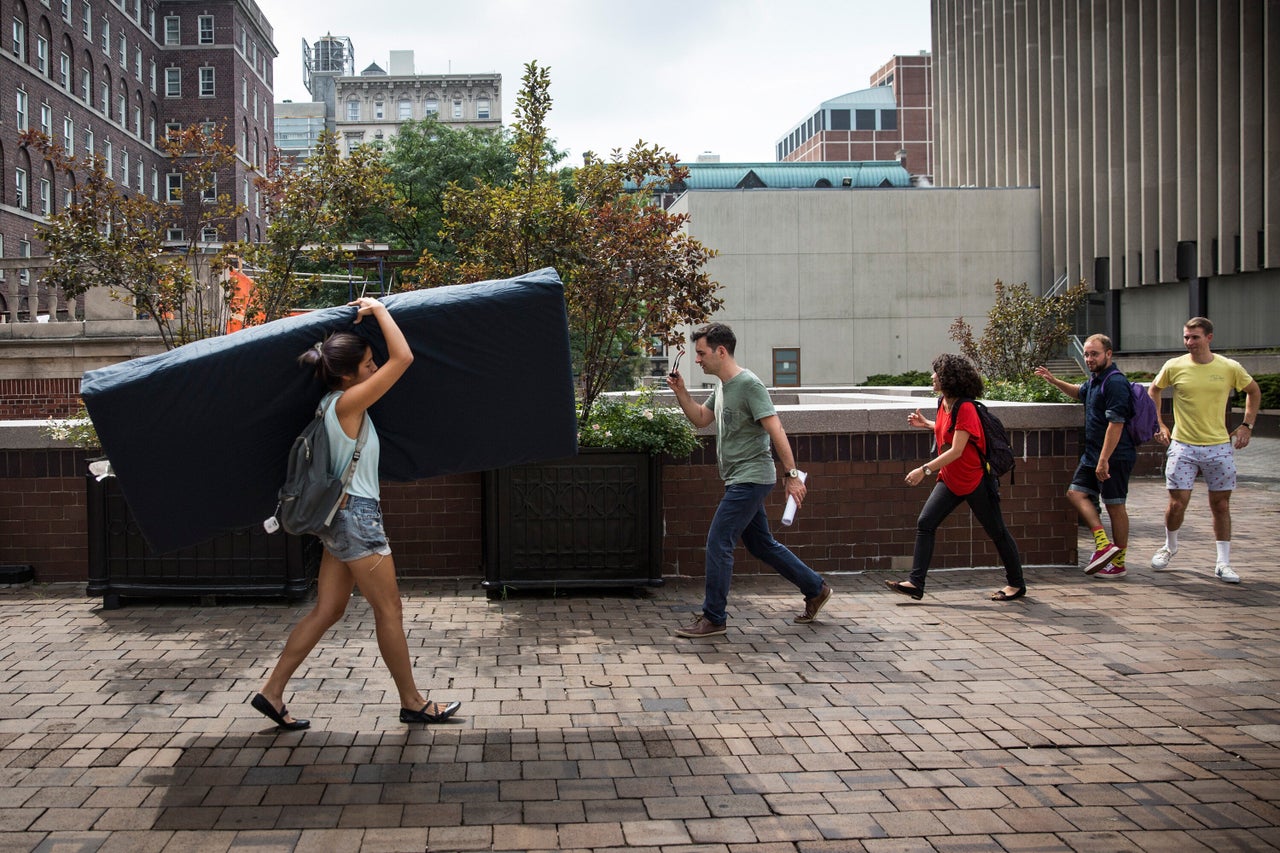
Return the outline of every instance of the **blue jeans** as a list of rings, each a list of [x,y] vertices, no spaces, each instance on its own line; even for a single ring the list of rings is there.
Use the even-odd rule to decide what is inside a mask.
[[[968,503],[978,521],[995,545],[1004,564],[1008,586],[1021,588],[1025,585],[1020,557],[1016,543],[1004,523],[1000,510],[998,493],[986,479],[969,495],[957,495],[940,481],[936,483],[918,518],[914,555],[910,583],[923,591],[934,548],[936,529],[961,503]]]
[[[780,575],[799,588],[805,597],[810,598],[820,594],[824,582],[821,577],[772,536],[764,509],[764,503],[775,484],[739,484],[728,486],[712,520],[707,539],[705,564],[706,586],[703,615],[714,624],[724,624],[727,619],[727,597],[732,578],[734,549],[739,538],[751,554],[771,567]]]

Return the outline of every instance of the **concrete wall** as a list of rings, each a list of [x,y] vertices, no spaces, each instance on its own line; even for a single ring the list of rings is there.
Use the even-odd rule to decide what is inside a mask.
[[[739,338],[738,360],[771,385],[773,347],[800,347],[803,385],[857,384],[871,374],[926,370],[936,353],[956,348],[946,334],[955,317],[964,316],[979,330],[994,299],[993,281],[1028,282],[1040,293],[1039,196],[1036,189],[886,189],[837,189],[690,191],[675,202],[672,212],[689,214],[688,233],[720,253],[707,267],[711,277],[721,283],[725,307],[712,319],[732,325]],[[709,380],[691,363],[685,377],[695,385]]]

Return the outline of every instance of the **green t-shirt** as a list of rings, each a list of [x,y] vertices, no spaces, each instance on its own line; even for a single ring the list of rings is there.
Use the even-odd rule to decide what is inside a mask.
[[[757,376],[744,368],[740,373],[713,391],[705,404],[715,415],[719,474],[726,485],[775,483],[777,478],[769,437],[758,421],[777,413],[765,387]]]

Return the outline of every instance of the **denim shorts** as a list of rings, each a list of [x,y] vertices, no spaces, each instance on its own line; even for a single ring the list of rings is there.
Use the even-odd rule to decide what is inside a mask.
[[[384,530],[379,501],[371,498],[349,495],[343,508],[338,510],[328,530],[317,535],[325,549],[340,561],[347,563],[372,555],[388,555],[392,553]]]
[[[1109,478],[1099,483],[1096,474],[1096,465],[1081,462],[1075,472],[1068,490],[1080,492],[1099,498],[1104,505],[1116,505],[1126,503],[1131,473],[1135,463],[1127,460],[1117,460],[1113,458],[1109,463]]]

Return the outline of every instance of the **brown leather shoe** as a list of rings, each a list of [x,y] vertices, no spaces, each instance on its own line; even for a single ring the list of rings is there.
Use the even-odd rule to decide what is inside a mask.
[[[816,596],[804,598],[806,606],[804,613],[795,617],[794,622],[804,624],[813,622],[822,608],[832,595],[833,589],[824,582],[820,591]]]
[[[688,627],[677,629],[674,634],[681,637],[692,638],[710,637],[726,634],[726,628],[724,624],[716,624],[700,614],[696,620]]]

